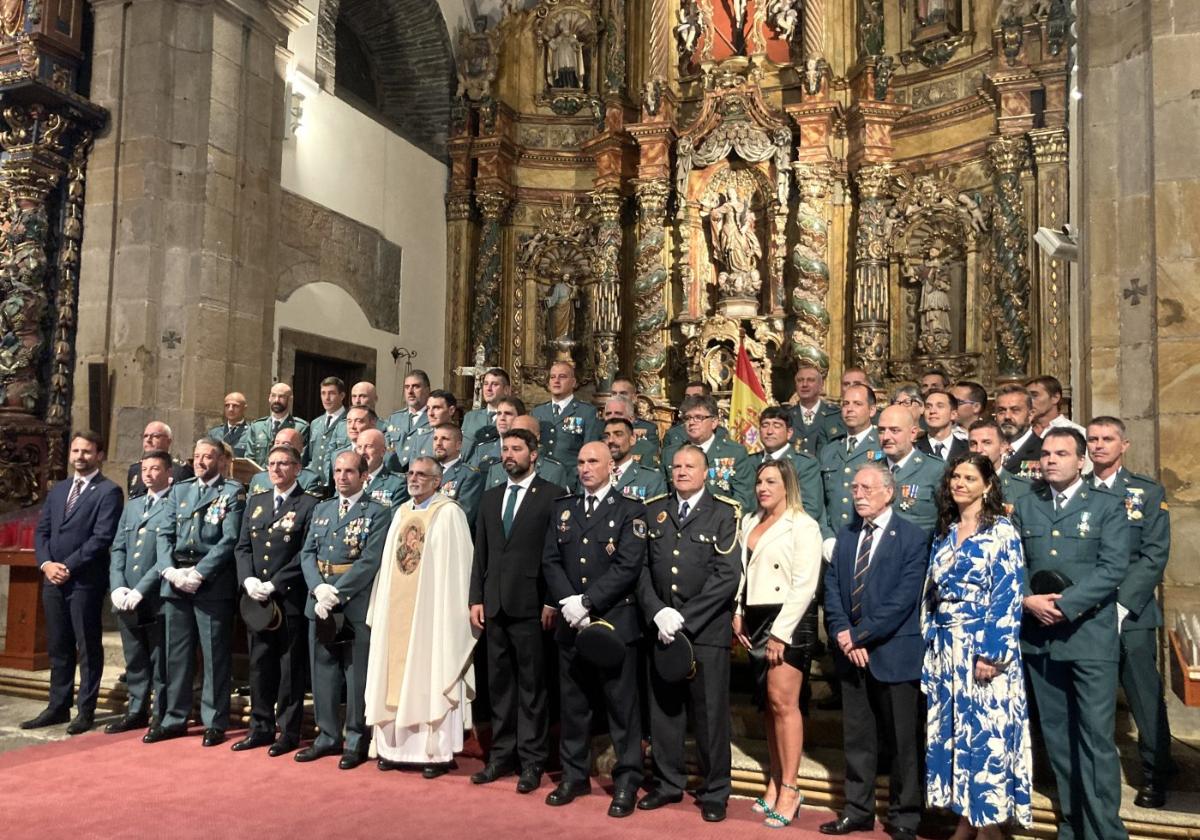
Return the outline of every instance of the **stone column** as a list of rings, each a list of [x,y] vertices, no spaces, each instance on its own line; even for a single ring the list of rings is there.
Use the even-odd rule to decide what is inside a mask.
[[[994,288],[993,320],[996,328],[997,374],[1001,380],[1018,380],[1027,377],[1031,343],[1030,306],[1031,284],[1028,263],[1028,240],[1026,218],[1021,183],[1021,177],[1029,162],[1028,142],[1024,135],[1009,135],[998,138],[988,146],[988,157],[993,170],[994,200],[992,215],[992,281]]]
[[[502,271],[502,242],[504,221],[511,203],[509,196],[502,192],[490,191],[477,194],[476,199],[482,218],[482,226],[475,264],[470,346],[474,355],[482,346],[484,359],[488,364],[500,358],[501,314],[500,298]]]
[[[312,17],[297,0],[146,0],[134,3],[94,0],[93,100],[113,113],[111,130],[97,139],[91,163],[81,267],[77,373],[90,362],[106,362],[114,382],[115,445],[109,459],[122,464],[140,453],[140,433],[146,421],[159,418],[174,426],[177,454],[186,454],[194,438],[219,419],[223,394],[233,389],[246,392],[260,411],[270,380],[277,267],[272,246],[279,209],[287,35]],[[76,389],[74,416],[87,417],[87,391]]]
[[[1063,382],[1071,381],[1069,306],[1069,266],[1064,260],[1049,258],[1039,247],[1038,252],[1040,280],[1038,294],[1040,317],[1039,357],[1038,372],[1053,375]],[[1037,217],[1039,225],[1060,230],[1067,220],[1069,203],[1068,184],[1068,137],[1066,128],[1048,128],[1029,131],[1036,166],[1037,186]]]
[[[796,219],[797,243],[792,252],[792,263],[796,271],[797,283],[792,295],[791,307],[797,321],[791,335],[792,353],[797,359],[810,361],[827,374],[829,369],[828,338],[830,319],[827,303],[829,294],[828,237],[829,204],[833,183],[833,168],[827,164],[794,163],[793,167],[799,195]]]
[[[873,386],[881,386],[885,376],[889,350],[888,320],[889,310],[887,214],[892,204],[896,168],[890,162],[863,166],[856,174],[859,197],[855,250],[855,284],[852,331],[855,363],[866,371]]]
[[[597,395],[609,393],[617,371],[618,359],[618,345],[621,329],[620,299],[621,295],[619,262],[622,240],[621,216],[622,196],[617,189],[601,189],[593,192],[591,196],[598,223],[596,250],[591,261],[595,281],[591,291],[590,310],[591,324],[594,343],[592,350]]]
[[[666,179],[635,179],[635,186],[639,219],[635,274],[633,287],[634,307],[633,344],[635,350],[634,371],[639,392],[660,402],[667,398],[665,378],[663,374],[667,355],[667,301],[668,275],[664,252],[666,241],[665,219],[670,187]]]

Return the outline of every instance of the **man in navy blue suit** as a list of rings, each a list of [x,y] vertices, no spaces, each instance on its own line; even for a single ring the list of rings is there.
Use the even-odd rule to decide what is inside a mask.
[[[825,613],[828,636],[833,641],[835,665],[841,681],[844,713],[845,793],[846,805],[838,819],[819,826],[822,834],[839,835],[874,829],[875,784],[881,739],[892,757],[888,828],[894,840],[915,840],[923,798],[919,761],[921,737],[919,681],[922,669],[923,645],[919,624],[919,608],[929,551],[926,531],[895,514],[891,506],[895,493],[895,477],[881,463],[871,462],[858,469],[851,486],[857,519],[838,533],[831,563],[825,574]]]
[[[61,481],[51,489],[41,511],[36,533],[36,558],[45,579],[42,589],[51,669],[50,694],[47,708],[34,718],[19,724],[23,730],[67,722],[73,701],[76,664],[81,672],[77,714],[66,730],[72,736],[92,729],[103,666],[101,611],[107,591],[109,554],[123,507],[123,497],[120,487],[99,473],[106,449],[103,440],[94,432],[80,431],[73,433],[68,453],[75,473],[70,481]]]

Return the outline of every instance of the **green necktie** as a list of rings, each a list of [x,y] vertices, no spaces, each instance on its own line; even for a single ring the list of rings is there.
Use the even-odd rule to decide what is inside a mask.
[[[522,487],[517,484],[511,484],[502,517],[503,528],[506,539],[510,534],[515,516],[518,495]]]

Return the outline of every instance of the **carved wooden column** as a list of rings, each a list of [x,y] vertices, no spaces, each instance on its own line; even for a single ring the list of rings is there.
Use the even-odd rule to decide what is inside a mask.
[[[827,304],[830,290],[828,256],[830,197],[833,185],[833,172],[831,164],[795,163],[793,168],[799,193],[799,201],[796,213],[797,243],[792,252],[792,263],[796,271],[797,283],[792,293],[791,308],[796,320],[791,336],[792,353],[797,360],[807,360],[827,374],[829,367],[828,340],[830,317]]]
[[[490,191],[477,194],[476,201],[481,213],[482,222],[474,272],[471,338],[470,344],[472,357],[482,348],[482,358],[490,365],[500,358],[501,309],[500,300],[502,269],[502,238],[505,218],[511,203],[510,197],[503,192]]]
[[[1063,382],[1070,382],[1069,267],[1065,261],[1051,258],[1038,248],[1039,286],[1038,295],[1040,318],[1038,364],[1038,373],[1053,375]],[[1037,219],[1039,225],[1060,231],[1068,217],[1069,200],[1068,185],[1068,137],[1066,128],[1046,128],[1029,131],[1036,166],[1037,190]]]
[[[470,344],[470,307],[472,299],[473,260],[472,235],[472,203],[469,191],[452,189],[446,197],[447,276],[446,293],[446,345],[448,349],[443,381],[449,383],[447,387],[460,394],[470,393],[470,388],[465,380],[453,373],[454,368],[471,365],[473,348]]]
[[[639,179],[634,181],[639,217],[635,275],[633,287],[634,307],[633,339],[634,353],[634,371],[639,392],[659,402],[665,402],[667,398],[664,370],[667,357],[668,289],[668,272],[665,255],[666,239],[665,221],[670,188],[666,179]]]
[[[887,215],[891,206],[897,169],[891,162],[863,166],[856,174],[859,199],[855,249],[855,284],[853,308],[853,353],[856,364],[864,369],[873,385],[879,387],[884,380],[889,350],[888,322],[889,314]]]
[[[802,74],[805,91],[809,96],[816,96],[822,93],[823,88],[827,94],[828,88],[824,81],[827,77],[826,71],[828,66],[825,56],[825,34],[826,0],[806,0],[803,7],[802,51],[804,64]]]
[[[595,279],[592,291],[590,314],[594,341],[592,352],[597,395],[609,393],[617,371],[618,359],[618,344],[622,325],[620,312],[621,292],[619,262],[622,240],[621,216],[622,196],[617,189],[595,190],[591,195],[598,222],[596,250],[591,261]]]
[[[998,377],[1002,380],[1018,380],[1027,377],[1031,343],[1030,306],[1031,286],[1028,262],[1028,236],[1021,182],[1022,174],[1029,164],[1028,142],[1023,134],[999,137],[988,146],[988,156],[993,170],[994,202],[992,213],[994,306],[993,319],[997,326],[996,338]]]

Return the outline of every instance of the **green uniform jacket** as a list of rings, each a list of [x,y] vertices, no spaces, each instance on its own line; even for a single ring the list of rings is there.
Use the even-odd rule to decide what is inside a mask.
[[[843,527],[850,525],[854,521],[855,513],[850,487],[855,471],[868,461],[885,461],[885,455],[881,449],[877,433],[873,427],[851,453],[847,453],[845,439],[836,440],[825,444],[821,449],[819,458],[826,510],[826,524],[821,528],[824,535],[827,527],[835,534]]]
[[[166,498],[170,489],[154,505],[149,512],[145,508],[146,496],[129,501],[123,511],[110,552],[110,590],[125,587],[139,591],[143,597],[144,602],[157,603],[161,583],[156,565],[157,557],[157,533],[163,522],[164,514],[167,508]]]
[[[308,432],[307,464],[318,477],[328,474],[332,462],[331,453],[345,445],[348,441],[346,434],[346,414],[343,408],[330,426],[327,421],[327,415],[323,414],[310,422]]]
[[[798,480],[803,508],[820,526],[823,539],[834,537],[835,533],[829,526],[826,515],[823,486],[820,465],[816,458],[791,446],[787,446],[783,456],[791,465]],[[768,460],[771,456],[763,453],[757,457],[755,468]],[[753,511],[756,505],[747,509]]]
[[[1152,479],[1129,471],[1122,467],[1118,472],[1111,489],[1100,487],[1096,491],[1116,496],[1122,503],[1128,528],[1130,556],[1129,568],[1118,591],[1118,602],[1130,612],[1122,625],[1123,630],[1160,628],[1163,623],[1162,611],[1155,597],[1169,558],[1171,535],[1169,514],[1163,486]]]
[[[492,426],[480,428],[476,435],[476,442],[470,456],[467,457],[465,449],[462,456],[467,462],[485,474],[490,467],[501,460],[501,443],[498,431]]]
[[[222,441],[229,444],[233,450],[234,457],[242,458],[249,457],[250,446],[249,423],[244,421],[231,427],[224,423],[209,430],[207,435],[215,440]]]
[[[337,588],[340,607],[349,619],[360,622],[365,621],[371,590],[381,562],[382,553],[392,515],[390,509],[373,500],[364,492],[343,518],[338,516],[340,499],[335,497],[319,504],[314,510],[301,557],[301,566],[309,593],[304,615],[315,621],[315,600],[311,593],[320,584],[327,583]],[[320,563],[333,566],[352,565],[344,572],[326,571]]]
[[[480,430],[489,427],[494,427],[493,413],[485,407],[477,409],[473,409],[465,414],[461,428],[463,437],[463,442],[461,456],[465,461],[470,462],[472,453],[478,441],[476,437]]]
[[[841,415],[841,410],[839,406],[822,399],[818,405],[812,424],[804,424],[803,419],[803,409],[798,403],[791,408],[791,423],[797,448],[815,457],[825,443],[845,437],[847,430]]]
[[[728,439],[715,435],[707,453],[708,461],[708,472],[706,486],[712,495],[730,497],[745,509],[752,509],[755,501],[754,490],[755,467],[743,446]],[[675,453],[683,444],[670,449],[663,449],[663,467],[668,485],[671,485],[670,467]]]
[[[936,494],[946,468],[945,462],[938,458],[914,449],[905,465],[894,473],[896,488],[892,507],[896,514],[923,529],[927,534],[931,534],[936,525],[938,516]]]
[[[244,488],[237,482],[227,478],[220,478],[211,486],[204,486],[194,478],[172,486],[170,493],[159,503],[165,506],[157,533],[157,561],[156,570],[159,575],[169,567],[194,567],[204,580],[196,593],[190,596],[176,589],[165,579],[161,581],[160,595],[165,598],[190,598],[195,601],[233,600],[237,593],[237,586],[234,550],[239,537],[246,497]]]
[[[392,414],[388,419],[385,437],[391,451],[385,461],[385,467],[394,472],[406,472],[410,461],[417,456],[425,438],[429,436],[432,430],[429,423],[428,412],[424,409],[414,418],[411,412],[406,408]]]
[[[395,508],[410,498],[407,488],[407,477],[390,472],[386,467],[381,467],[375,477],[367,482],[364,488],[365,495],[388,508]]]
[[[269,415],[250,422],[247,434],[248,438],[247,456],[253,460],[261,466],[265,466],[271,448],[274,442],[274,435],[278,430],[272,433],[272,419]],[[305,421],[289,414],[282,420],[279,429],[290,428],[299,431],[303,439],[303,447],[301,453],[302,459],[308,448],[309,424]]]
[[[687,439],[685,425],[681,422],[669,428],[667,432],[663,437],[662,448],[664,452],[668,449],[672,451],[677,450]],[[715,437],[719,440],[728,440],[728,431],[724,426],[718,425],[714,433]],[[669,462],[664,462],[664,466],[668,466]]]
[[[1129,568],[1129,540],[1127,520],[1122,501],[1113,495],[1092,490],[1085,482],[1060,512],[1054,509],[1052,488],[1045,486],[1017,500],[1013,515],[1021,534],[1028,572],[1025,582],[1026,595],[1032,594],[1031,580],[1041,569],[1061,572],[1073,583],[1064,590],[1057,606],[1067,619],[1047,628],[1030,615],[1024,617],[1022,627],[1022,650],[1027,654],[1047,654],[1055,661],[1093,660],[1119,662],[1120,651],[1116,609],[1117,593]]]
[[[601,440],[603,427],[594,407],[574,397],[561,416],[555,418],[553,413],[554,403],[545,403],[535,407],[530,413],[541,425],[540,453],[551,457],[565,465],[575,465],[579,451],[584,443]]]
[[[484,475],[477,469],[466,463],[460,456],[449,469],[444,469],[439,493],[457,502],[465,513],[470,529],[474,532],[480,499],[484,490]]]
[[[644,503],[648,499],[667,493],[667,485],[661,472],[635,460],[626,467],[619,480],[613,488],[628,498]]]
[[[1033,492],[1034,486],[1030,481],[1010,473],[1006,469],[1001,469],[998,474],[1001,482],[1001,490],[1007,513],[1011,515],[1015,502],[1023,496]]]

